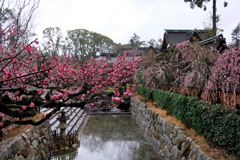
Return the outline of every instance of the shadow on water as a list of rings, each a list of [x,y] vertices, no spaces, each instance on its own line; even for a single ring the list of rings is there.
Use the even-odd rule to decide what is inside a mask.
[[[92,115],[88,121],[83,133],[80,136],[80,146],[76,152],[73,152],[66,155],[52,157],[52,160],[158,160],[160,159],[155,152],[153,148],[143,134],[139,127],[136,123],[131,117],[131,115]]]

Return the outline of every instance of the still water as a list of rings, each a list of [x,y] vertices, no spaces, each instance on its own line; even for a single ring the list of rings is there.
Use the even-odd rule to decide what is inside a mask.
[[[80,146],[77,151],[64,155],[52,157],[52,160],[159,160],[162,158],[159,158],[152,147],[149,142],[143,134],[139,127],[131,116],[132,115],[91,115],[91,116],[83,132],[80,136]]]

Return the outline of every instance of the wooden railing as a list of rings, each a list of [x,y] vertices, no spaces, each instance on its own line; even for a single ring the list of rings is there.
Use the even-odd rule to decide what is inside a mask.
[[[74,151],[75,150],[79,147],[80,143],[80,141],[78,139],[78,132],[76,131],[71,132],[64,136],[61,135],[60,132],[58,134],[56,129],[55,131],[54,129],[53,134],[53,143],[49,144],[50,149],[52,153],[52,155],[56,155],[63,154]]]

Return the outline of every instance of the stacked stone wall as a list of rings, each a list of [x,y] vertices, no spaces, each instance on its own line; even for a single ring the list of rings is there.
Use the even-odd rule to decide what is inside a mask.
[[[214,159],[203,153],[200,147],[191,137],[187,136],[181,128],[170,123],[154,111],[150,109],[150,107],[143,103],[139,100],[133,97],[132,96],[131,101],[130,110],[133,116],[140,127],[152,143],[155,149],[160,156],[164,160],[212,160]]]
[[[38,126],[31,127],[30,129],[25,132],[18,135],[13,138],[5,140],[0,143],[0,149],[1,151],[0,156],[0,160],[47,160],[50,156],[50,151],[48,145],[48,143],[52,142],[52,133],[49,121],[47,121],[42,124]]]

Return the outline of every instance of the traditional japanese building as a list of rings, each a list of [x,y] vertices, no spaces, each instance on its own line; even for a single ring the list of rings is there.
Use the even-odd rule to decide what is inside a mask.
[[[198,42],[200,46],[211,46],[215,48],[221,53],[226,49],[228,48],[226,44],[226,40],[223,36],[222,34],[206,39],[206,35],[205,30],[196,30],[198,29],[190,30],[183,30],[165,29],[165,33],[164,33],[162,45],[159,53],[156,57],[158,58],[163,53],[168,52],[168,48],[175,44],[177,44],[186,41],[194,42]]]
[[[196,30],[198,29],[190,30],[179,30],[169,29],[165,29],[165,32],[163,38],[162,46],[160,50],[160,52],[162,52],[174,44],[177,44],[188,40],[192,42],[195,41],[201,41],[205,39],[205,34],[204,30]]]
[[[221,53],[226,49],[228,48],[226,44],[226,38],[224,38],[222,34],[215,36],[204,40],[199,42],[198,43],[202,46],[210,46],[210,45],[215,48],[220,52],[218,53]]]
[[[125,51],[127,54],[127,60],[134,60],[140,57],[141,56],[150,55],[148,56],[153,56],[153,57],[159,53],[160,49],[160,48],[149,46],[151,47],[126,47],[119,49],[119,52],[109,53],[100,53],[100,54],[97,58],[97,60],[106,59],[108,59],[108,63],[111,64],[115,61],[118,55],[123,55]]]

